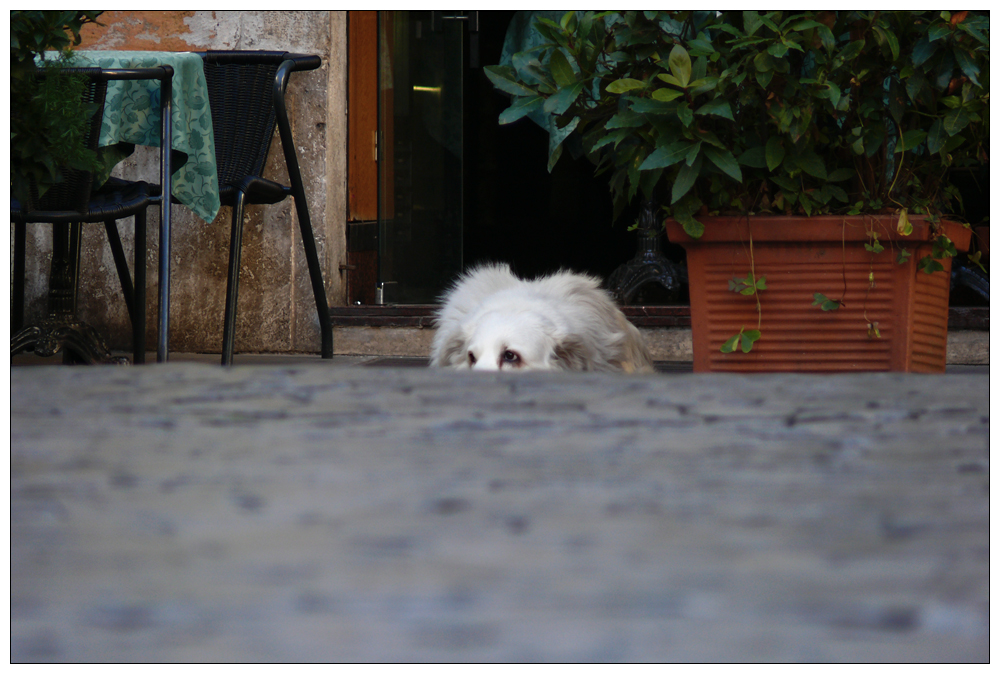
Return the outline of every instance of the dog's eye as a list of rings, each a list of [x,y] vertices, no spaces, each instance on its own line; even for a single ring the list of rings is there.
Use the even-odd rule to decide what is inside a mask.
[[[477,360],[474,354],[470,351],[468,354],[468,360],[470,365],[474,365],[477,361]]]
[[[515,365],[520,363],[520,357],[517,353],[510,350],[506,350],[502,355],[502,359],[504,363],[509,364],[513,364]]]

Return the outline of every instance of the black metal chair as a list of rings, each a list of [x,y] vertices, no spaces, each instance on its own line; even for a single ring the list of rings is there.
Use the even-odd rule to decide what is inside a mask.
[[[46,357],[62,350],[65,362],[116,363],[123,361],[112,356],[103,339],[93,328],[76,317],[76,309],[81,223],[104,223],[132,326],[133,363],[145,363],[145,308],[146,208],[161,201],[159,194],[160,186],[111,178],[95,192],[92,172],[62,167],[62,180],[51,187],[39,198],[35,187],[25,204],[11,198],[11,220],[14,226],[13,282],[11,356],[28,349]],[[25,243],[28,222],[53,224],[53,255],[48,303],[49,315],[38,325],[24,327]],[[94,111],[84,139],[85,146],[96,151],[102,121],[108,82],[112,80],[159,79],[168,98],[173,70],[168,67],[135,69],[65,68],[60,72],[80,74],[88,78],[84,98]],[[116,221],[134,215],[134,284],[131,278]]]
[[[294,199],[320,325],[323,358],[333,358],[332,324],[316,245],[284,99],[289,77],[292,72],[312,70],[322,65],[319,56],[265,51],[210,51],[202,54],[213,122],[221,204],[233,207],[228,279],[222,349],[222,365],[232,364],[241,253],[244,207],[248,204],[275,204],[291,195]],[[291,186],[285,186],[262,177],[275,127],[279,132]]]

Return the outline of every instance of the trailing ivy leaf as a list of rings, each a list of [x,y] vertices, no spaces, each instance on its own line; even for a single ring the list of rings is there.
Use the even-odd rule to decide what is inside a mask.
[[[540,108],[546,100],[540,96],[526,96],[516,98],[510,107],[505,110],[499,115],[499,124],[509,124]]]
[[[901,249],[898,255],[896,260],[897,264],[904,264],[908,261],[912,254],[906,249]]]
[[[743,353],[749,353],[752,349],[755,343],[760,339],[761,335],[760,330],[749,330],[747,331],[742,331],[741,338],[741,349]]]
[[[900,235],[909,236],[913,233],[913,228],[908,216],[908,210],[904,208],[900,210],[899,218],[897,224],[897,231]]]
[[[821,293],[814,293],[814,300],[811,306],[819,306],[824,311],[835,311],[845,305],[841,300],[833,300]]]
[[[867,251],[877,254],[883,252],[884,248],[879,241],[877,237],[874,237],[871,244],[865,242],[864,247]]]
[[[948,257],[953,257],[957,255],[957,250],[952,241],[946,235],[940,235],[934,239],[932,247],[932,256],[937,259],[940,259]]]
[[[742,172],[736,159],[729,150],[721,150],[712,146],[706,146],[704,149],[704,155],[717,167],[740,184],[742,181]]]
[[[725,342],[719,350],[723,353],[732,353],[736,348],[738,342],[739,342],[742,332],[742,328],[740,333],[732,337]]]
[[[610,83],[607,87],[608,92],[616,94],[621,94],[629,91],[646,87],[646,83],[640,80],[629,78],[623,78]]]
[[[930,256],[925,256],[918,261],[917,265],[917,269],[929,275],[937,271],[943,271],[944,269],[942,264]]]
[[[980,250],[975,253],[968,255],[968,260],[973,263],[978,267],[985,273],[988,273],[988,271],[983,265],[981,261],[982,251]]]

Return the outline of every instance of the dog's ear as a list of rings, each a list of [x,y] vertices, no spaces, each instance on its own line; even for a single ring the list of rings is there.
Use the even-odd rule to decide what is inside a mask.
[[[463,331],[459,329],[454,331],[443,343],[440,347],[435,359],[435,364],[447,367],[453,367],[464,363],[467,359],[466,346],[467,340]]]
[[[572,335],[568,335],[559,340],[555,347],[554,352],[557,361],[561,368],[571,370],[588,370],[592,369],[592,360],[588,351],[584,343],[579,337]]]

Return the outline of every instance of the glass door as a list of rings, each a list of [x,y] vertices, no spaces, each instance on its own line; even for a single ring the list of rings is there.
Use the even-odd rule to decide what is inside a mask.
[[[408,11],[379,11],[379,112],[377,146],[379,173],[379,262],[376,304],[432,304],[462,269],[463,232],[463,56],[467,17],[454,12]]]

